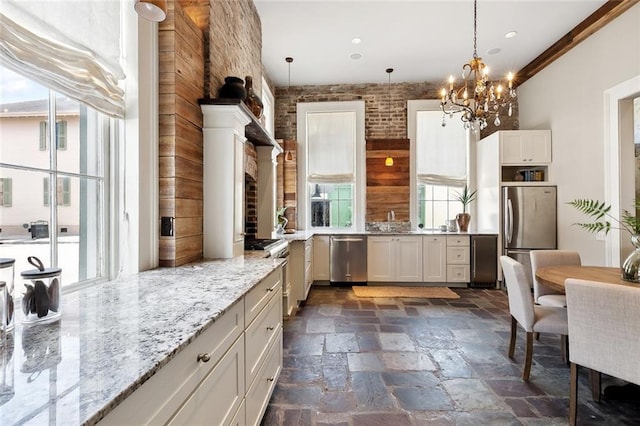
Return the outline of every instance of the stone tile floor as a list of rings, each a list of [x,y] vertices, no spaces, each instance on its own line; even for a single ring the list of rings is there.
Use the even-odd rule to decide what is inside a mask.
[[[347,425],[360,426],[391,425],[563,425],[568,423],[569,367],[561,361],[559,337],[542,335],[535,343],[531,379],[527,384],[521,380],[524,351],[524,332],[519,329],[515,360],[507,358],[510,319],[506,294],[500,290],[474,289],[454,289],[460,299],[357,298],[350,287],[313,286],[307,301],[294,316],[284,321],[284,360],[281,375],[262,422],[263,425]],[[640,400],[592,402],[585,369],[581,369],[579,395],[579,425],[640,425]],[[603,376],[603,388],[612,380]]]

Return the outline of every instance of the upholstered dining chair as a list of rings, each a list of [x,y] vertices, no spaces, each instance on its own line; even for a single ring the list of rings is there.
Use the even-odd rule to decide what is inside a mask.
[[[570,398],[569,421],[570,425],[576,425],[577,415],[578,365],[597,372],[597,376],[591,375],[592,379],[596,378],[596,387],[592,382],[592,391],[597,390],[594,394],[595,399],[600,400],[600,385],[599,374],[603,373],[632,383],[640,385],[640,365],[637,360],[640,349],[640,288],[575,279],[567,279],[565,283],[567,302],[570,357]]]
[[[581,266],[581,260],[580,255],[577,251],[563,250],[532,250],[530,253],[531,267],[533,278],[534,301],[538,304],[545,306],[566,307],[566,299],[565,294],[552,289],[539,282],[536,278],[536,273],[537,269],[544,267],[562,265],[570,265]]]
[[[561,334],[561,349],[563,353],[563,359],[565,359],[566,337],[568,333],[567,312],[565,308],[535,305],[532,298],[528,280],[522,264],[507,256],[501,256],[500,260],[503,272],[503,277],[506,283],[511,319],[511,333],[508,354],[509,358],[513,359],[515,349],[517,325],[519,324],[526,332],[525,363],[522,378],[525,382],[529,380],[533,353],[534,333]]]

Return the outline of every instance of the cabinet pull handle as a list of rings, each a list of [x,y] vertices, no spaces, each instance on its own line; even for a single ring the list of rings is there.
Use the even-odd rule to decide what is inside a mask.
[[[272,326],[268,326],[266,327],[268,331],[273,331],[274,329],[274,327]]]
[[[211,358],[209,354],[206,353],[202,353],[197,355],[197,360],[198,362],[202,361],[203,363],[207,363]]]

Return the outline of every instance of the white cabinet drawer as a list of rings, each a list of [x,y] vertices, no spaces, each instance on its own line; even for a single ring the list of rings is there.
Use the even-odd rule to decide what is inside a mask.
[[[469,247],[470,245],[470,240],[468,236],[447,236],[447,246],[464,246]]]
[[[466,265],[447,265],[447,282],[469,282],[470,278],[470,268],[468,264]]]
[[[170,420],[168,425],[226,425],[231,424],[243,400],[245,393],[244,360],[244,343],[241,337],[229,350],[219,363],[199,386]],[[170,386],[170,383],[165,383],[165,386]]]
[[[275,295],[246,330],[245,335],[246,359],[246,384],[248,389],[253,381],[268,350],[274,340],[280,334],[282,327],[282,293],[279,288]]]
[[[447,249],[447,264],[464,264],[468,265],[470,260],[469,247],[461,246],[448,246]]]
[[[244,305],[241,301],[233,306],[226,312],[213,324],[179,353],[103,419],[100,425],[145,424],[164,424],[217,364],[232,344],[244,332]],[[197,361],[200,354],[207,354],[211,359],[207,362]]]
[[[255,380],[249,389],[246,396],[246,425],[259,425],[279,376],[281,369],[283,353],[282,350],[282,331],[280,331],[272,345],[265,361],[259,371]]]
[[[278,268],[271,273],[249,292],[245,295],[245,323],[247,327],[250,324],[264,307],[279,288],[282,289],[282,268]]]

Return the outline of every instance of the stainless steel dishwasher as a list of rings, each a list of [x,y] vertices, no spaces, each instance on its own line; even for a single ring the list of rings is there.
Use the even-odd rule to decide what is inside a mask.
[[[367,282],[367,241],[366,236],[354,235],[337,235],[330,237],[330,283],[340,283],[345,282],[350,283]]]

